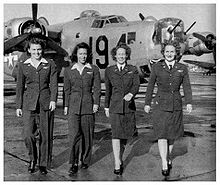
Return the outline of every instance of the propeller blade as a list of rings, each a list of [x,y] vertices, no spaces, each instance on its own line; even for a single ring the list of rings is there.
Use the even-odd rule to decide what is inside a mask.
[[[32,4],[32,16],[35,23],[37,21],[37,18],[38,6],[36,3]]]
[[[65,49],[64,49],[60,46],[53,40],[50,38],[43,35],[39,35],[39,37],[45,40],[47,44],[47,48],[48,47],[52,49],[57,52],[57,54],[64,56],[68,56],[68,54]]]
[[[141,18],[142,22],[145,18],[142,13],[139,13],[139,17]]]
[[[48,42],[47,42],[49,47],[56,51],[57,53],[57,54],[65,56],[68,56],[68,54],[65,49],[64,49],[60,46],[54,41],[52,39],[48,38]]]
[[[195,37],[203,41],[204,42],[208,41],[207,40],[206,37],[198,33],[194,32],[193,35]]]
[[[28,40],[31,35],[33,36],[33,34],[29,33],[24,33],[26,34],[20,35],[9,40],[4,43],[4,54],[6,54],[16,50],[23,51],[24,51],[24,45],[26,40]],[[44,36],[45,35],[36,34],[35,36],[46,41],[47,46],[46,47],[50,48],[55,51],[56,51],[58,55],[67,56],[68,56],[68,54],[65,49],[64,49],[60,46],[54,41],[48,37]]]
[[[4,43],[4,51],[5,55],[6,53],[10,53],[12,49],[13,48],[17,46],[18,45],[23,42],[29,37],[30,33],[26,33],[22,35],[20,35],[9,40],[5,42]]]
[[[194,22],[193,23],[184,33],[186,35],[189,30],[196,24],[196,21]]]
[[[173,32],[176,28],[181,22],[181,21],[180,19],[176,25],[175,25],[173,29],[169,31],[170,34],[174,33]]]

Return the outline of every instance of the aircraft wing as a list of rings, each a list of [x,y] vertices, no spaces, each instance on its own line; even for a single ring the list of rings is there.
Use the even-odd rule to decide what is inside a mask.
[[[201,67],[205,69],[213,69],[215,66],[215,64],[213,63],[198,61],[192,60],[182,60],[186,63],[187,63],[195,65]]]

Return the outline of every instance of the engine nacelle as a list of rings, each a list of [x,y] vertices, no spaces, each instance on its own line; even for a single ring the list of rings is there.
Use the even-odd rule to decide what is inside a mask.
[[[189,54],[193,54],[199,56],[206,53],[210,53],[213,52],[213,44],[212,39],[215,39],[215,37],[212,33],[206,32],[202,32],[204,33],[198,33],[203,36],[204,36],[204,40],[203,41],[197,38],[190,34],[187,39],[187,51]]]
[[[46,28],[47,23],[48,23],[45,18],[38,19],[36,23],[29,17],[23,17],[25,18],[20,18],[12,19],[5,23],[4,26],[4,41],[8,40],[12,38],[22,34],[31,32],[34,33],[40,33],[43,35],[48,36],[48,32]]]

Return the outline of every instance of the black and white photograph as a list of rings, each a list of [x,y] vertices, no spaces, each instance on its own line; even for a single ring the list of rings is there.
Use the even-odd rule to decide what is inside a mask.
[[[179,181],[184,182],[206,182],[217,183],[217,157],[216,111],[217,107],[216,80],[217,75],[216,68],[217,11],[218,7],[217,1],[212,0],[203,2],[195,1],[166,1],[119,1],[71,1],[45,2],[41,1],[7,2],[2,3],[3,14],[2,21],[3,25],[2,34],[4,38],[2,45],[3,58],[2,79],[3,88],[2,127],[2,178],[3,182],[33,182],[51,181],[61,183],[65,181],[103,183],[107,182],[118,183],[122,181],[147,183]]]

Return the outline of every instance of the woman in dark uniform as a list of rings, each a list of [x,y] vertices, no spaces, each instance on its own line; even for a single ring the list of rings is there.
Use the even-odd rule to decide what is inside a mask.
[[[136,110],[134,98],[137,93],[138,93],[140,81],[139,80],[139,75],[136,67],[131,65],[127,65],[127,61],[130,57],[131,51],[129,47],[125,44],[121,44],[112,49],[112,58],[116,61],[116,65],[111,66],[105,69],[105,83],[106,87],[105,102],[105,113],[109,120],[111,124],[112,130],[112,141],[113,151],[115,162],[115,166],[114,173],[117,175],[122,175],[123,171],[123,166],[122,157],[125,147],[127,140],[133,136],[135,132],[135,110]]]
[[[52,152],[53,129],[54,121],[54,111],[56,107],[57,91],[57,72],[55,64],[52,60],[47,60],[43,57],[43,53],[45,45],[44,41],[38,38],[34,37],[29,40],[27,47],[27,51],[30,56],[27,60],[19,64],[18,69],[17,79],[16,98],[16,102],[17,108],[16,113],[18,117],[23,117],[24,131],[24,139],[30,158],[30,164],[27,170],[32,174],[35,170],[35,166],[37,162],[37,149],[36,142],[35,133],[37,129],[36,121],[36,117],[39,116],[39,134],[40,138],[39,147],[39,158],[38,156],[39,169],[42,174],[47,174],[47,170],[46,167],[50,165]]]
[[[74,49],[71,58],[73,62],[71,66],[66,68],[64,72],[64,85],[65,101],[64,114],[69,115],[68,119],[70,142],[70,149],[71,149],[69,162],[71,165],[69,172],[71,174],[77,173],[79,160],[81,160],[81,168],[85,169],[88,168],[91,159],[94,130],[95,122],[95,117],[94,113],[98,112],[99,102],[100,104],[101,86],[100,73],[98,67],[91,64],[92,60],[92,54],[88,44],[84,43],[79,43]],[[80,149],[81,151],[81,158],[80,155]]]
[[[151,108],[152,93],[153,93],[155,82],[158,88],[156,96],[154,100],[155,106],[153,113],[153,124],[154,132],[158,140],[158,145],[160,154],[162,161],[162,173],[164,176],[168,176],[171,168],[172,168],[171,152],[172,152],[174,141],[184,134],[184,129],[182,121],[183,116],[182,107],[182,98],[180,92],[180,88],[181,84],[183,87],[185,98],[186,108],[189,114],[192,110],[192,94],[190,82],[187,67],[183,64],[177,62],[176,59],[177,52],[179,52],[178,48],[178,44],[172,41],[168,41],[162,45],[162,53],[165,58],[153,65],[147,89],[144,109],[146,113],[149,113]]]

